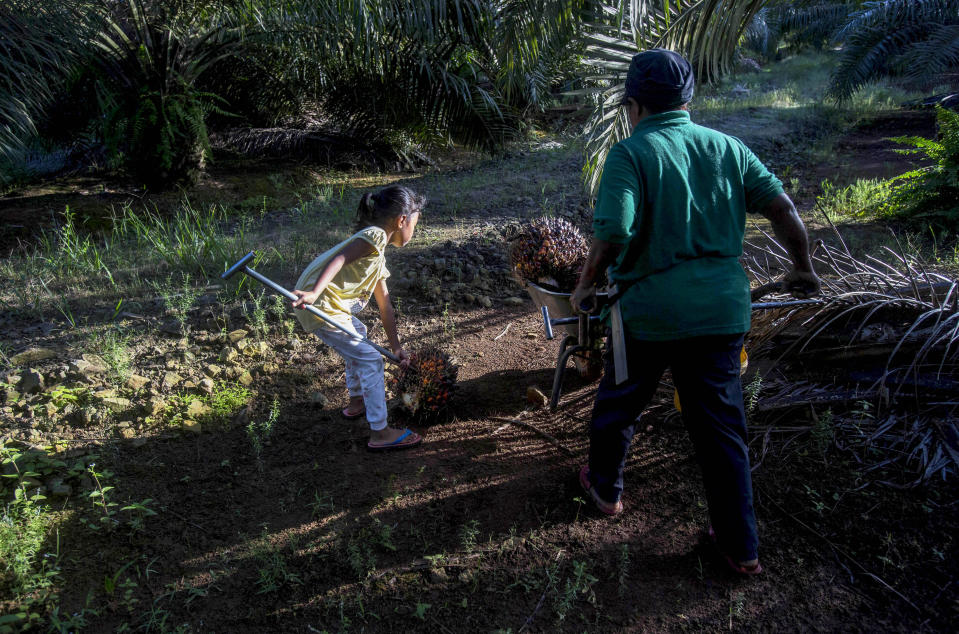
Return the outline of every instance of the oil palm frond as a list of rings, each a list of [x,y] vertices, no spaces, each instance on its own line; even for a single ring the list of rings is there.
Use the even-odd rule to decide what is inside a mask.
[[[912,486],[938,478],[952,478],[959,474],[959,434],[954,415],[959,399],[959,280],[932,271],[921,261],[904,253],[901,247],[885,249],[885,257],[854,258],[837,232],[838,246],[820,245],[814,260],[823,277],[825,293],[821,303],[755,313],[748,344],[753,358],[771,354],[785,381],[768,380],[766,385],[779,385],[766,393],[758,407],[759,412],[795,407],[829,406],[835,425],[837,443],[856,454],[872,479],[894,486]],[[766,246],[750,244],[743,264],[759,281],[772,278],[789,265],[783,261],[785,251],[772,241]]]
[[[959,0],[885,0],[877,2],[865,2],[862,9],[852,14],[846,24],[835,34],[835,39],[842,44],[840,62],[832,78],[829,94],[841,101],[847,99],[866,82],[886,74],[904,74],[919,85],[930,85],[939,80],[946,71],[959,68]]]

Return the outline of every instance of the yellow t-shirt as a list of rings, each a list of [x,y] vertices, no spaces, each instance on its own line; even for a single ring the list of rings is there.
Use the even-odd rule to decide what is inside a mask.
[[[351,328],[353,314],[357,313],[365,307],[378,281],[387,278],[390,274],[386,267],[385,256],[387,237],[385,230],[371,225],[320,255],[311,262],[298,279],[295,288],[307,291],[311,290],[328,262],[349,243],[359,238],[368,242],[376,249],[370,255],[360,258],[342,267],[329,283],[313,305],[336,322]],[[320,327],[334,329],[307,310],[296,310],[295,314],[305,330],[310,333]]]

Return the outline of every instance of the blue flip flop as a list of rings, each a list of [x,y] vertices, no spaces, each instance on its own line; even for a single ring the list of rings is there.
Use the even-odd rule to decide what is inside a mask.
[[[417,446],[422,443],[422,437],[418,437],[414,441],[406,441],[414,432],[407,428],[402,435],[392,442],[384,444],[373,444],[368,442],[367,447],[369,451],[378,452],[407,449]]]

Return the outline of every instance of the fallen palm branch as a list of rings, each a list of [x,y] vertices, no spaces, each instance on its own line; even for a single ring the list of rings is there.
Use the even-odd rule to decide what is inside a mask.
[[[836,230],[836,247],[823,242],[813,259],[824,283],[822,302],[755,313],[748,345],[752,359],[770,358],[777,373],[759,371],[763,391],[754,406],[758,416],[799,407],[811,413],[809,426],[797,427],[792,420],[788,426],[798,434],[820,426],[820,437],[829,437],[836,446],[852,453],[871,481],[901,488],[955,476],[959,470],[959,435],[955,415],[959,402],[959,281],[933,271],[902,249],[885,249],[882,257],[855,258]],[[786,251],[767,234],[769,245],[748,244],[743,266],[754,279],[767,287],[790,266]]]

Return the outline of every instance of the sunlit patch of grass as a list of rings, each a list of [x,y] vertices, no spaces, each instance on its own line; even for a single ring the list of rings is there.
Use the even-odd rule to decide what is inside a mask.
[[[892,181],[882,179],[859,179],[845,187],[839,187],[827,180],[821,184],[822,193],[817,199],[817,205],[833,222],[874,217],[884,209],[894,188]]]

